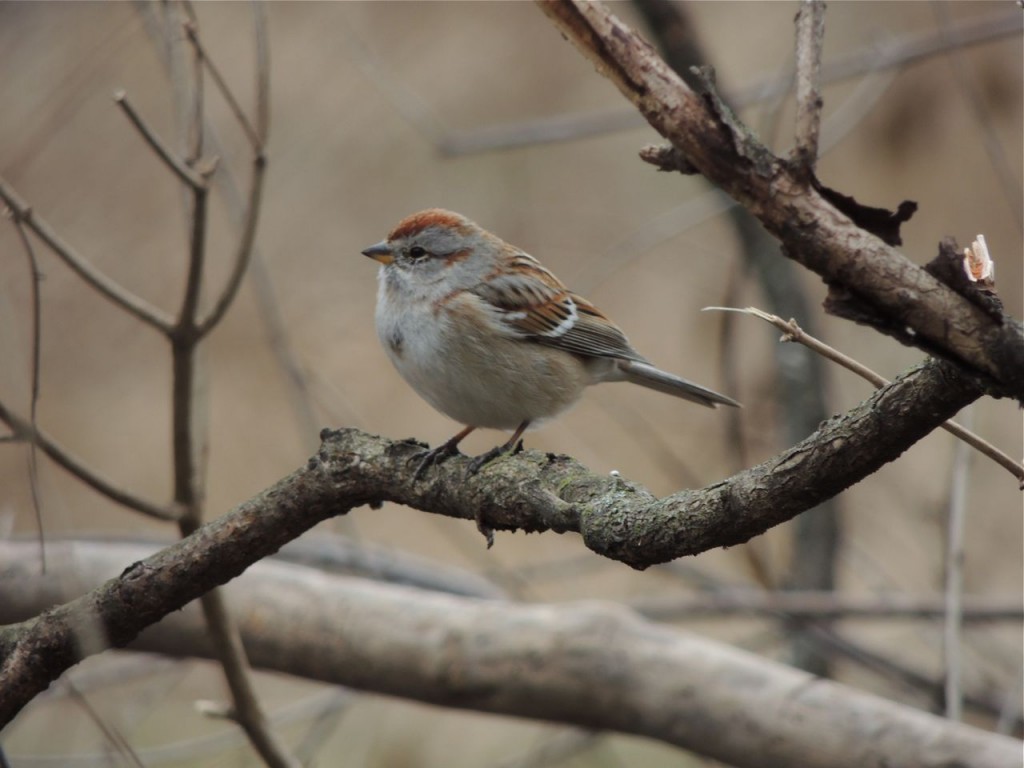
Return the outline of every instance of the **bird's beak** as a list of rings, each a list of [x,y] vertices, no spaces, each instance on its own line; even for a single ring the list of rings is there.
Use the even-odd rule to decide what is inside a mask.
[[[362,254],[379,262],[384,265],[388,265],[392,263],[394,259],[391,247],[386,240],[362,250]]]

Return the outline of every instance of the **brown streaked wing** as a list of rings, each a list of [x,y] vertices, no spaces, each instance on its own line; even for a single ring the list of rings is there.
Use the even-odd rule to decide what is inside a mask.
[[[527,254],[519,254],[512,260],[512,269],[493,274],[471,291],[503,314],[500,322],[516,336],[585,356],[619,358],[647,362],[634,351],[622,332],[587,300],[571,292],[552,274]]]
[[[500,312],[500,322],[516,336],[523,338],[547,338],[563,334],[576,321],[576,308],[569,292],[558,279],[527,254],[520,253],[513,258],[510,264],[512,268],[494,272],[472,289],[473,293]]]
[[[538,338],[537,341],[575,353],[588,356],[626,359],[641,362],[648,362],[632,348],[622,331],[586,299],[575,294],[569,294],[577,307],[578,318],[575,324],[565,333],[557,338]]]

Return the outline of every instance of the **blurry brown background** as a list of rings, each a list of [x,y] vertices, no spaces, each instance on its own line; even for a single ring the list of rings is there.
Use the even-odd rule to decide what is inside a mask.
[[[316,427],[345,425],[437,443],[458,428],[419,399],[392,370],[373,332],[376,265],[358,254],[406,214],[433,205],[457,210],[533,254],[618,321],[638,349],[666,369],[721,390],[720,315],[698,310],[723,303],[738,266],[737,240],[722,214],[688,220],[687,211],[715,200],[700,178],[658,173],[637,159],[637,149],[659,138],[645,126],[578,140],[451,157],[438,150],[441,140],[503,123],[625,107],[621,98],[529,3],[284,3],[268,5],[272,75],[270,162],[257,244],[294,357],[309,384],[316,428],[296,416],[293,391],[270,349],[265,318],[249,283],[205,350],[211,378],[209,515],[220,514],[303,463],[317,446]],[[97,267],[168,312],[177,309],[188,254],[182,193],[109,98],[121,87],[162,136],[176,136],[173,101],[158,47],[147,28],[153,5],[25,3],[0,4],[0,174]],[[965,95],[948,54],[827,86],[825,124],[843,136],[819,161],[823,182],[868,204],[893,208],[909,197],[921,207],[903,230],[905,254],[924,264],[945,234],[964,244],[983,232],[997,264],[997,288],[1011,315],[1022,317],[1021,44],[1019,33],[958,52],[977,109]],[[139,494],[158,500],[170,497],[169,357],[163,341],[97,296],[39,245],[43,282],[40,425],[93,467]],[[636,388],[597,387],[568,415],[527,436],[528,447],[573,455],[596,471],[616,470],[660,494],[713,482],[740,468],[722,414]],[[838,565],[840,589],[852,592],[940,592],[953,438],[939,431],[841,497],[843,537]],[[587,554],[576,536],[500,534],[490,553],[471,525],[388,506],[378,512],[361,508],[334,526],[346,534],[494,576],[530,600],[619,599],[677,592],[689,586],[663,569],[640,574]],[[525,748],[551,729],[364,697],[339,720],[336,737],[352,765],[490,765]],[[689,7],[723,88],[737,90],[786,71],[792,60],[794,3],[696,3]],[[1010,596],[1022,593],[1022,497],[1007,472],[975,455],[969,470],[966,593]],[[1011,3],[832,3],[826,17],[825,61],[918,35],[1019,10]],[[0,225],[0,399],[27,414],[30,376],[29,274],[14,228]],[[744,318],[737,321],[731,350],[742,370],[743,428],[753,462],[782,449],[772,402],[775,331]],[[168,532],[110,504],[43,459],[39,478],[47,533]],[[1020,703],[1020,625],[969,626],[964,660],[969,688]],[[201,37],[245,105],[251,108],[253,45],[247,4],[197,5]],[[823,315],[821,281],[802,275],[822,338],[890,378],[923,356],[876,333]],[[939,678],[940,624],[890,620],[844,624],[842,629],[874,649]],[[728,584],[757,585],[750,547],[774,585],[785,582],[791,526],[783,526],[745,547],[707,553],[685,564]],[[194,697],[221,697],[218,677],[197,663],[172,700],[149,704],[145,722],[121,725],[149,745],[189,739],[199,726],[187,703]],[[24,447],[0,447],[0,532],[34,532]],[[973,429],[1014,457],[1022,456],[1022,422],[1015,403],[986,399],[973,407]],[[678,764],[677,752],[634,739],[617,738],[562,765]],[[730,620],[682,625],[784,659],[783,636],[767,622]],[[211,219],[207,296],[224,280],[236,240],[227,205],[218,198]],[[210,87],[207,101],[224,167],[242,183],[248,175],[240,132]],[[789,101],[775,119],[766,107],[748,107],[741,116],[784,153],[793,129]],[[6,739],[11,756],[54,754],[41,711]],[[837,413],[866,397],[869,385],[830,367],[827,399]],[[842,663],[837,674],[849,682],[925,706],[928,702]],[[306,695],[306,688],[264,678],[270,708]],[[246,751],[213,751],[177,765],[247,765]],[[746,279],[735,305],[764,305],[757,286]],[[505,438],[482,431],[465,445],[474,454]],[[83,724],[78,749],[102,741]],[[632,7],[618,3],[615,11],[638,23]],[[459,732],[455,755],[442,745]]]

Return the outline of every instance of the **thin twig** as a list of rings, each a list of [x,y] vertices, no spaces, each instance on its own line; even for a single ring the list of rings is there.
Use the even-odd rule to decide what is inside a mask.
[[[204,337],[218,324],[232,304],[246,274],[251,259],[261,205],[263,181],[266,165],[266,160],[264,154],[258,154],[254,159],[250,182],[249,195],[241,233],[235,256],[233,270],[214,306],[207,316],[197,321],[196,332],[200,338]]]
[[[177,177],[186,184],[194,189],[206,188],[206,180],[184,162],[176,157],[172,152],[146,123],[130,103],[125,91],[119,90],[113,96],[114,102],[118,105],[152,150]]]
[[[804,332],[794,320],[786,321],[777,316],[752,307],[742,309],[725,307],[707,307],[703,310],[715,310],[748,314],[762,319],[783,331],[784,335],[782,340],[798,342],[867,380],[877,387],[885,386],[889,381],[862,364]],[[1003,467],[1024,485],[1024,465],[1018,462],[984,439],[951,420],[941,425],[943,429],[967,443]]]
[[[270,120],[270,81],[269,77],[270,69],[270,51],[267,33],[266,4],[257,0],[252,0],[251,5],[254,18],[254,38],[256,49],[256,120],[255,133],[259,140],[259,146],[255,148],[258,154],[262,154],[269,134]]]
[[[189,270],[179,315],[171,335],[172,343],[175,501],[185,510],[178,527],[184,538],[199,528],[202,521],[209,426],[205,406],[207,379],[197,354],[204,336],[226,312],[236,293],[250,257],[259,207],[263,166],[262,137],[255,136],[232,94],[200,45],[194,18],[183,25],[197,57],[197,64],[205,62],[215,82],[240,121],[254,148],[255,159],[249,209],[232,275],[209,319],[200,322],[199,310],[206,253],[206,236],[209,199],[206,188],[193,188],[191,209]],[[270,768],[296,768],[300,765],[268,725],[252,682],[251,668],[236,625],[231,616],[222,591],[218,588],[205,593],[200,600],[210,637],[225,674],[232,698],[234,718],[247,735],[252,746]],[[194,134],[202,133],[203,117],[196,92],[201,88],[202,66],[196,66],[188,103],[192,115],[185,128]],[[192,135],[191,149],[197,152],[203,143],[200,136]],[[270,74],[261,70],[256,76],[262,83]],[[256,12],[256,28],[261,29],[263,16]],[[266,64],[266,56],[259,56],[258,67]]]
[[[233,302],[251,262],[255,237],[261,206],[262,189],[266,163],[264,148],[269,128],[269,48],[267,39],[265,9],[261,3],[255,1],[252,6],[254,17],[254,35],[256,42],[256,104],[257,126],[254,130],[241,111],[233,94],[221,78],[213,64],[202,50],[194,25],[186,25],[186,31],[207,64],[216,82],[245,129],[254,133],[250,138],[254,151],[252,173],[247,205],[243,219],[239,244],[236,253],[232,273],[209,315],[198,322],[198,336],[203,337],[217,325]]]
[[[141,321],[165,334],[170,332],[172,321],[164,312],[115,282],[93,266],[70,245],[61,239],[52,227],[32,210],[4,180],[0,177],[0,198],[11,210],[15,218],[21,221],[49,247],[61,260],[99,293]]]
[[[820,89],[821,59],[824,30],[825,3],[820,0],[802,0],[796,19],[796,99],[797,103],[795,137],[795,144],[791,158],[796,167],[802,170],[808,182],[813,174],[818,154],[818,146],[822,107],[823,103]]]
[[[204,89],[202,57],[198,50],[194,50],[191,64],[192,86],[188,91],[189,97],[185,106],[186,111],[184,122],[186,132],[185,139],[187,156],[192,163],[198,162],[202,154],[205,137],[204,126],[205,121],[204,108]],[[184,23],[194,26],[198,24],[198,20],[193,3],[189,0],[182,0],[181,5],[189,20]]]
[[[32,424],[13,413],[0,401],[0,420],[9,425],[13,431],[15,439],[32,441],[54,462],[102,495],[123,506],[153,518],[165,521],[174,521],[179,518],[173,508],[162,506],[122,490],[93,470],[87,467],[78,459],[64,449],[41,430],[33,428]]]
[[[201,602],[210,632],[230,690],[232,719],[239,725],[252,746],[268,766],[295,766],[297,762],[269,728],[250,680],[250,667],[244,647],[239,643],[237,628],[220,594],[215,591],[204,596]],[[191,331],[181,330],[183,346],[195,347],[227,311],[245,273],[255,231],[255,218],[259,209],[262,176],[265,163],[262,148],[257,141],[255,166],[246,210],[236,217],[243,220],[241,243],[227,287],[216,301],[214,309],[208,317],[201,320],[193,314]],[[153,33],[154,43],[167,40],[173,30],[190,29],[193,46],[198,62],[207,62],[217,86],[223,90],[227,88],[198,43],[197,20],[194,7],[186,2],[183,7],[189,18],[184,24],[177,20]],[[269,111],[267,89],[269,76],[263,8],[256,5],[254,9],[256,20],[258,90],[264,103],[256,108]],[[165,58],[173,80],[183,91],[185,82],[174,50],[167,50]],[[203,117],[201,125],[204,143],[211,143],[209,134],[214,130]],[[194,364],[194,357],[176,353],[175,358],[184,368]],[[194,374],[182,369],[180,380],[185,387]],[[187,93],[177,101],[182,110],[190,101]],[[229,91],[225,96],[237,110],[237,101]],[[217,178],[222,182],[232,177],[228,170]],[[142,6],[145,18],[150,18],[149,6]],[[241,122],[244,129],[248,124],[243,115]],[[197,505],[195,518],[202,515]],[[181,447],[183,454],[187,447],[184,442]],[[193,461],[192,457],[182,456],[187,461]],[[182,474],[184,484],[187,473]]]
[[[119,755],[130,764],[139,768],[145,768],[143,763],[131,745],[115,726],[107,722],[101,713],[94,708],[86,696],[70,681],[66,681],[65,685],[70,697],[77,705],[81,707],[88,717],[110,743]]]
[[[195,49],[200,59],[208,70],[216,86],[226,100],[231,111],[241,127],[253,149],[259,154],[263,151],[265,138],[255,129],[216,66],[208,55],[200,41],[197,28],[193,22],[189,21],[183,25],[186,36]],[[262,39],[258,37],[258,48],[265,47],[265,34]]]
[[[37,409],[39,397],[41,354],[41,307],[40,284],[43,277],[38,265],[34,249],[21,220],[16,217],[12,219],[29,263],[31,292],[32,322],[32,345],[30,399],[30,415],[29,419],[33,435],[37,434]],[[38,530],[41,569],[44,575],[47,571],[45,536],[38,483],[38,455],[36,439],[30,439],[29,443],[28,462],[30,493]]]
[[[967,491],[970,455],[963,442],[956,444],[953,451],[945,560],[945,594],[946,608],[943,632],[944,691],[946,718],[960,722],[963,714],[962,648],[961,637],[964,603],[963,589],[964,585],[963,565],[965,556],[964,543],[967,509]],[[973,419],[973,409],[969,406],[962,416],[969,425]]]
[[[972,78],[967,66],[966,58],[959,50],[962,46],[958,45],[961,34],[959,28],[952,23],[947,3],[931,2],[931,7],[938,23],[941,38],[947,44],[944,52],[952,70],[954,83],[969,107],[973,119],[983,140],[983,144],[993,172],[1000,185],[1010,213],[1015,217],[1018,227],[1024,227],[1024,196],[1020,178],[1016,176],[1013,169],[1020,165],[1009,158],[995,129],[991,113],[982,95],[985,90]]]
[[[233,705],[233,719],[245,732],[254,748],[269,768],[301,768],[299,762],[289,754],[287,747],[277,737],[265,718],[252,682],[252,672],[236,622],[231,617],[221,588],[216,588],[204,594],[200,601],[206,622],[211,631],[210,636],[224,671],[232,697]]]

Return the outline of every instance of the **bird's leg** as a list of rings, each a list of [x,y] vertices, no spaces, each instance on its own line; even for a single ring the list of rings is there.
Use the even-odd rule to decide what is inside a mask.
[[[523,434],[530,424],[529,420],[521,423],[508,441],[474,458],[471,462],[467,471],[467,475],[471,476],[476,474],[487,464],[494,459],[506,454],[513,453]]]
[[[488,463],[498,457],[510,453],[517,452],[517,445],[521,450],[521,437],[530,424],[529,419],[520,424],[508,441],[474,458],[471,462],[467,471],[467,476],[473,476]],[[478,531],[486,538],[488,550],[492,547],[494,542],[494,529],[483,520],[478,507],[474,515]]]
[[[422,479],[426,471],[430,467],[441,463],[452,456],[458,454],[458,444],[476,428],[472,426],[467,426],[449,440],[433,449],[428,450],[422,455],[414,475],[414,482]]]

